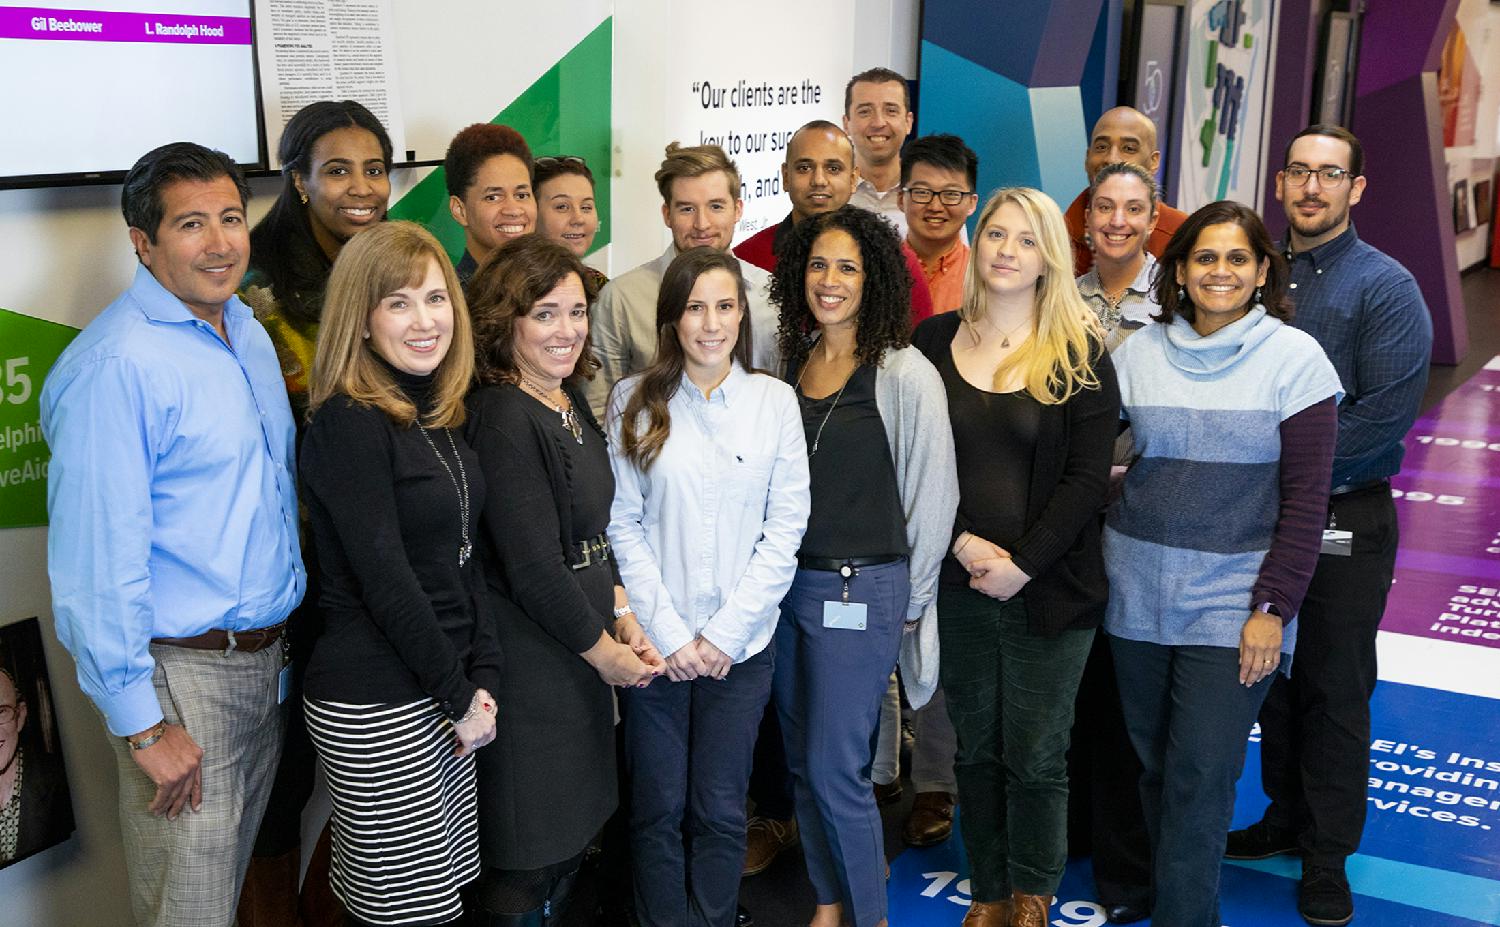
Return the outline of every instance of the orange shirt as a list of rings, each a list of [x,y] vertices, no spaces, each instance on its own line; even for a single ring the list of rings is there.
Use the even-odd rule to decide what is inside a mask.
[[[920,265],[931,296],[934,314],[957,310],[962,305],[965,274],[971,248],[961,240],[955,241],[954,245],[931,264],[921,259],[907,241],[903,240],[902,246],[908,257],[908,263],[915,262]]]
[[[1093,255],[1085,241],[1085,209],[1088,192],[1086,188],[1069,206],[1064,216],[1068,234],[1072,244],[1075,262],[1075,276],[1081,276],[1093,267]],[[1147,240],[1147,251],[1154,257],[1159,258],[1173,235],[1186,219],[1187,214],[1162,202],[1158,207],[1157,225]]]

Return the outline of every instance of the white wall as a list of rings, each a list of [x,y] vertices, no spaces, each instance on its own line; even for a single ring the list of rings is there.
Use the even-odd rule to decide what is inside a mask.
[[[0,530],[0,624],[40,615],[79,831],[68,843],[0,871],[0,922],[9,927],[126,927],[130,922],[116,808],[114,761],[97,715],[76,687],[72,661],[53,635],[45,563],[45,528]],[[594,27],[615,2],[587,0],[586,16],[575,3],[526,8],[477,0],[439,0],[421,5],[397,1],[395,30],[408,141],[420,158],[441,157],[441,145],[462,124],[491,117],[495,111]],[[119,186],[0,191],[0,307],[75,326],[83,326],[127,285],[136,266],[118,209]],[[615,112],[614,241],[627,254],[654,256],[664,245],[658,196],[651,180],[664,144],[664,110],[659,104],[666,79],[666,49],[650,25],[668,9],[668,0],[622,0],[615,25]],[[917,0],[856,0],[852,56],[855,70],[881,64],[913,76],[916,70]],[[277,180],[253,181],[252,222],[261,216],[275,197]],[[717,37],[681,51],[685,54],[720,55],[735,47]],[[724,2],[724,18],[759,15],[760,3],[737,0],[738,14]],[[396,197],[421,178],[417,172],[401,171],[394,176]],[[616,273],[635,262],[615,261]],[[517,29],[517,15],[534,18]]]

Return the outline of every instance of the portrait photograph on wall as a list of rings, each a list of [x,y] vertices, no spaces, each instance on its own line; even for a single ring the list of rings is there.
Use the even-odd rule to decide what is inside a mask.
[[[50,682],[46,669],[39,620],[32,618],[0,627],[0,869],[61,843],[73,833],[75,826]]]

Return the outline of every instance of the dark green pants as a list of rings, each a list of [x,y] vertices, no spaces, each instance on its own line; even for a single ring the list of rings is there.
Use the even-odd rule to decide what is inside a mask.
[[[1039,895],[1054,895],[1065,866],[1068,788],[1066,760],[1076,692],[1095,631],[1067,631],[1051,639],[1028,634],[1024,596],[1001,602],[973,590],[943,586],[939,591],[940,677],[959,744],[955,765],[964,845],[971,865],[972,898],[982,902],[1007,899],[1012,889]]]

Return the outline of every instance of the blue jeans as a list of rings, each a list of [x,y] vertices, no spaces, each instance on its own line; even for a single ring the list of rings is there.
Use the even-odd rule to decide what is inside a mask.
[[[1157,645],[1110,636],[1126,727],[1142,763],[1141,798],[1152,846],[1155,899],[1152,922],[1177,927],[1219,927],[1218,894],[1221,861],[1233,812],[1236,782],[1242,770],[1250,730],[1271,683],[1271,676],[1248,688],[1238,684],[1239,651],[1225,647]]]
[[[638,918],[643,927],[733,927],[741,873],[746,851],[746,797],[756,733],[770,693],[775,644],[733,667],[724,680],[703,678],[677,683],[660,676],[644,689],[624,689],[626,750],[631,780],[631,828]]]
[[[1024,594],[1002,602],[968,588],[939,586],[940,679],[959,744],[955,765],[964,844],[972,869],[972,898],[982,903],[1009,899],[1012,890],[1047,896],[1055,893],[1065,867],[1068,787],[1066,758],[1077,690],[1095,630],[1069,630],[1050,638],[1029,634]]]
[[[834,629],[823,627],[823,602],[840,600],[844,581],[837,572],[799,569],[783,605],[776,636],[775,701],[779,710],[807,870],[819,904],[843,904],[844,914],[857,927],[871,927],[886,917],[885,863],[882,822],[872,794],[870,772],[881,702],[898,655],[910,593],[909,565],[904,560],[863,568],[849,581],[850,601],[867,605],[866,630]]]

